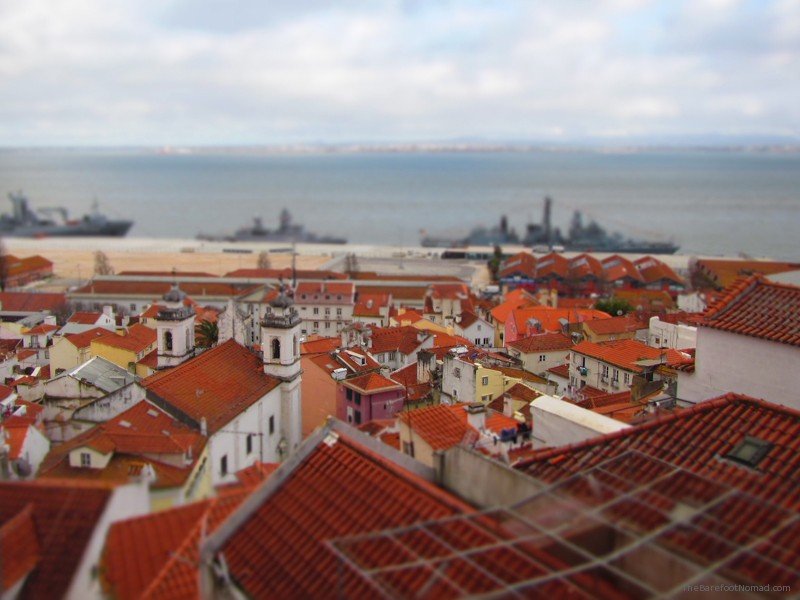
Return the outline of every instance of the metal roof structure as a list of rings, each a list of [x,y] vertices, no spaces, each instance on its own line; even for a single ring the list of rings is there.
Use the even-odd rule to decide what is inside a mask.
[[[800,583],[800,514],[640,452],[631,450],[557,483],[512,506],[459,515],[410,526],[330,540],[329,546],[340,560],[342,575],[355,573],[371,585],[377,595],[389,598],[512,597],[630,598],[677,597],[695,591],[771,593],[797,590]]]

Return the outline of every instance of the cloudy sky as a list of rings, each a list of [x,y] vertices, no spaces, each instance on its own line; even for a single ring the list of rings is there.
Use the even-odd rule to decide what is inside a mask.
[[[0,5],[0,146],[55,145],[273,144],[315,142],[395,142],[451,140],[624,143],[628,141],[770,139],[800,142],[800,0],[561,0],[557,1],[387,0],[1,0]]]

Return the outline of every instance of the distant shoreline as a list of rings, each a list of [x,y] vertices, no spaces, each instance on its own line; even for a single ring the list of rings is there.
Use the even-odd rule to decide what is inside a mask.
[[[28,146],[20,147],[0,145],[0,153],[37,153],[58,152],[162,155],[166,156],[217,155],[295,155],[402,154],[511,154],[552,153],[619,154],[658,154],[681,153],[800,155],[800,144],[737,144],[733,145],[629,144],[612,145],[480,143],[421,143],[377,144],[296,144],[274,145],[181,145],[155,146]]]

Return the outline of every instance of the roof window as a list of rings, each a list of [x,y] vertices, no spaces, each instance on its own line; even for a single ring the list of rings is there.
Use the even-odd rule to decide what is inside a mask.
[[[755,468],[771,450],[773,448],[773,444],[764,440],[749,436],[745,436],[743,440],[733,448],[733,450],[724,457],[748,467]]]

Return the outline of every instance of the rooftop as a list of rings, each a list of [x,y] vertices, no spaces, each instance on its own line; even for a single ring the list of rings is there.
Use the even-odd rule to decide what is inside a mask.
[[[561,333],[545,333],[531,336],[516,340],[516,341],[509,343],[509,347],[517,350],[523,353],[546,352],[561,350],[567,350],[574,345],[571,338]]]
[[[229,340],[176,367],[155,374],[141,382],[147,388],[148,396],[172,406],[187,415],[199,425],[202,418],[206,419],[209,433],[214,433],[247,408],[280,384],[280,380],[263,373],[263,364],[260,358],[233,340]]]
[[[641,361],[660,361],[664,363],[681,363],[691,359],[677,350],[652,348],[641,342],[631,339],[595,343],[587,341],[583,341],[573,347],[572,352],[579,353],[622,368],[629,371],[640,372],[644,370]]]

